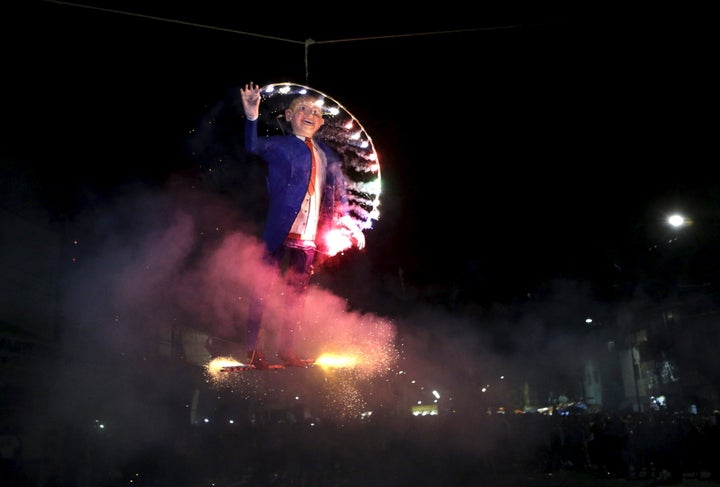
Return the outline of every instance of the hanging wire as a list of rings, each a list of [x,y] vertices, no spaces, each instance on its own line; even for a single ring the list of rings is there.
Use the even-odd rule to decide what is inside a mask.
[[[310,45],[314,44],[316,42],[312,39],[306,39],[305,44],[305,84],[309,86],[309,49]]]
[[[131,12],[117,10],[74,3],[55,0],[41,0],[46,2],[67,6],[83,8],[117,14],[130,16],[147,19],[178,24],[195,27],[225,32],[244,35],[297,44],[303,44],[303,42],[294,40],[254,33],[241,31],[202,24],[195,23],[160,17],[153,16]]]
[[[302,41],[237,30],[202,24],[130,12],[56,0],[41,0],[46,2],[60,5],[83,8],[117,14],[195,27],[212,30],[278,41],[304,45],[305,83],[309,85],[309,47],[314,44],[326,44],[347,42],[376,40],[411,37],[437,35],[471,32],[503,30],[519,28],[523,26],[519,24],[500,26],[454,30],[435,31],[427,32],[351,38],[320,41],[316,41],[310,38]]]

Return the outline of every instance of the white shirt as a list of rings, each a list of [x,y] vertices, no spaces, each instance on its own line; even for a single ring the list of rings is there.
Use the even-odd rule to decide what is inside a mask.
[[[319,215],[320,205],[326,174],[327,161],[324,153],[313,141],[313,146],[315,154],[316,167],[315,176],[315,188],[317,188],[313,195],[306,193],[299,212],[289,232],[301,235],[301,239],[307,241],[314,241],[316,237],[319,220]],[[299,139],[305,141],[305,138],[298,136]]]

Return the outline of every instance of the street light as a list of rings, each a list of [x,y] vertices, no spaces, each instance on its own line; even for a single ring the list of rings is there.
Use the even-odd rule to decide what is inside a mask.
[[[630,292],[627,296],[632,302],[638,297],[644,297],[651,300],[645,305],[659,306],[664,318],[668,300],[677,289],[678,280],[686,274],[681,265],[687,257],[685,244],[678,249],[677,245],[680,241],[687,243],[687,239],[682,237],[693,221],[681,213],[675,212],[665,216],[661,221],[655,221],[655,225],[645,225],[649,239],[646,253],[634,253],[635,263],[628,266],[630,274],[626,274],[624,284]],[[628,329],[629,346],[627,358],[627,377],[632,383],[633,390],[628,389],[626,399],[630,399],[630,394],[634,394],[634,409],[639,412],[644,411],[643,396],[647,395],[647,385],[644,381],[643,364],[645,352],[641,350],[642,344],[648,341],[647,331],[633,321],[632,328]],[[641,288],[643,293],[636,293]]]
[[[682,227],[686,224],[686,220],[685,217],[680,214],[671,214],[667,219],[668,224],[674,228]]]
[[[691,226],[694,222],[692,219],[687,217],[680,213],[673,213],[668,216],[666,220],[667,224],[674,229],[678,229]]]

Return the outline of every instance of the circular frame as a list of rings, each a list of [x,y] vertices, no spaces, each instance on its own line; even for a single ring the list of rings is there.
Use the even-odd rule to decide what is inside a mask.
[[[346,178],[349,209],[350,215],[361,229],[372,228],[373,222],[379,218],[379,210],[381,187],[380,161],[371,138],[362,125],[345,107],[328,95],[306,86],[288,82],[268,84],[262,87],[258,132],[260,136],[291,133],[290,125],[285,119],[285,111],[294,97],[304,94],[311,95],[321,101],[325,122],[315,136],[321,140],[337,152],[341,159],[342,171]]]

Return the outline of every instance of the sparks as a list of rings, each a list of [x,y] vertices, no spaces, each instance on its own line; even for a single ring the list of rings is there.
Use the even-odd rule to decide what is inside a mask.
[[[231,357],[217,357],[210,362],[205,366],[207,374],[212,378],[217,379],[223,373],[234,367],[242,367],[247,366]]]
[[[332,229],[326,233],[324,237],[328,255],[333,256],[345,250],[349,249],[352,245],[352,241],[348,233],[342,229]]]
[[[350,368],[355,366],[358,362],[357,357],[349,355],[323,354],[316,359],[315,364],[326,370],[332,368]]]

